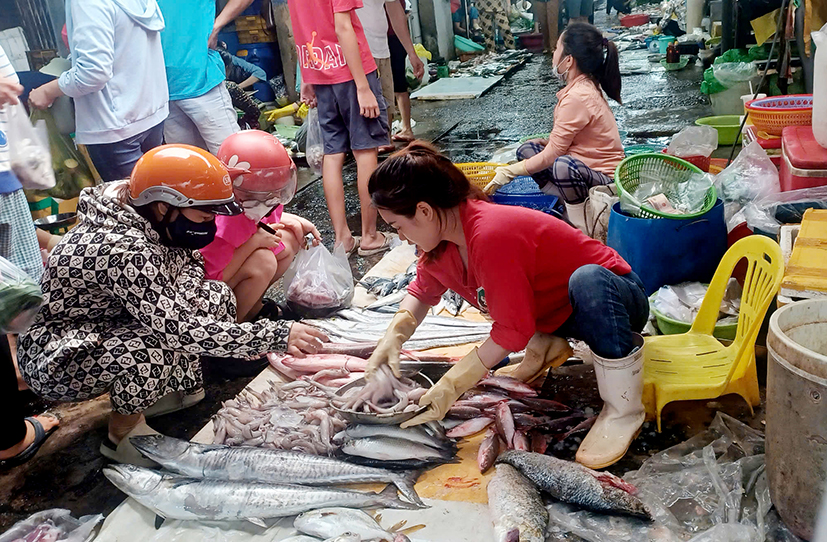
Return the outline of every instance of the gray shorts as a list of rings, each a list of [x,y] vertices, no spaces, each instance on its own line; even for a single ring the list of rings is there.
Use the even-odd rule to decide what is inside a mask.
[[[380,110],[380,116],[372,119],[364,117],[360,113],[355,82],[351,81],[330,85],[314,85],[324,147],[324,155],[344,153],[350,150],[363,150],[381,147],[390,143],[387,109],[378,75],[375,71],[366,75],[370,86],[377,100]]]
[[[591,16],[593,12],[594,0],[566,0],[567,11],[569,18],[578,17],[587,17]]]

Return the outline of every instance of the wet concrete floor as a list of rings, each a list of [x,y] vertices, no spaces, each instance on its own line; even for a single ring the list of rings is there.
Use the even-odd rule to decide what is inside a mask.
[[[100,469],[106,463],[97,451],[106,434],[106,418],[109,410],[107,397],[79,404],[50,405],[27,395],[28,411],[33,414],[49,408],[63,416],[62,425],[32,462],[0,475],[0,532],[35,511],[56,507],[69,508],[75,516],[93,513],[108,513],[123,500],[123,495],[103,478]],[[493,152],[526,136],[550,131],[559,83],[551,74],[551,58],[537,55],[477,100],[414,103],[413,110],[417,136],[435,142],[455,162],[488,160]],[[627,142],[668,141],[667,137],[711,112],[707,99],[699,93],[702,69],[691,66],[680,72],[665,73],[659,64],[651,64],[651,73],[623,76],[623,105],[612,104],[620,129],[627,131]],[[728,397],[710,402],[681,403],[667,407],[664,416],[665,433],[659,434],[648,424],[626,458],[610,470],[620,473],[636,467],[649,455],[688,438],[707,426],[718,408],[761,429],[763,414],[759,407],[752,417],[745,403],[738,398]],[[206,399],[192,409],[152,420],[152,426],[160,432],[185,439],[195,434],[218,408],[221,402],[234,396],[250,379],[223,377],[217,367],[207,365],[204,369]],[[592,370],[586,366],[563,367],[548,388],[553,398],[598,410],[600,406]],[[315,222],[329,247],[333,239],[321,181],[310,172],[302,173],[301,189],[287,209]],[[354,163],[350,162],[345,169],[346,207],[352,232],[360,232],[360,222]],[[354,275],[359,277],[382,257],[352,257]],[[641,52],[623,54],[622,61],[639,62]]]

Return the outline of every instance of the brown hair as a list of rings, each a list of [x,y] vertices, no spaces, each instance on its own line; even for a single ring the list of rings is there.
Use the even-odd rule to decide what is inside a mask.
[[[374,206],[411,219],[415,214],[417,205],[424,201],[437,211],[441,223],[444,213],[467,200],[487,200],[481,189],[471,184],[462,171],[457,168],[448,158],[440,153],[429,143],[417,139],[404,149],[393,154],[374,171],[369,180],[368,189]],[[442,244],[430,254],[434,256],[443,250]]]
[[[608,96],[617,102],[621,104],[621,77],[619,67],[619,53],[614,43],[610,40],[604,38],[600,30],[591,24],[578,22],[570,24],[565,30],[562,36],[563,50],[564,55],[570,55],[576,60],[578,68],[585,74],[595,77]]]

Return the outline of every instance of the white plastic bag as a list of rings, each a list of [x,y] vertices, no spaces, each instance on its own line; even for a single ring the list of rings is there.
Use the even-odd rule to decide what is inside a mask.
[[[677,134],[672,139],[667,150],[668,155],[679,157],[701,156],[708,157],[718,148],[718,131],[714,128],[710,126],[690,126],[683,129]]]
[[[427,85],[430,80],[428,62],[432,57],[431,53],[420,44],[415,44],[415,48],[417,55],[424,65],[424,76],[420,79],[416,78],[413,73],[413,68],[410,62],[410,59],[406,57],[405,64],[406,62],[406,78],[410,90],[412,91]]]
[[[49,140],[47,128],[44,121],[39,121],[33,126],[28,117],[22,104],[8,105],[9,110],[7,132],[9,143],[9,152],[11,167],[24,189],[46,190],[54,187],[56,183],[49,146]]]
[[[62,542],[84,542],[94,538],[93,532],[97,526],[103,519],[103,514],[84,516],[79,519],[72,517],[70,511],[65,509],[49,509],[34,514],[28,518],[18,522],[0,536],[0,542],[15,542],[20,540],[33,541],[58,540]]]
[[[827,148],[827,23],[818,31],[811,32],[812,41],[816,46],[814,61],[813,106],[812,128],[815,139],[821,146]]]
[[[38,284],[22,270],[4,258],[0,257],[0,333],[22,333],[29,327],[34,320],[44,300]]]
[[[728,226],[736,214],[749,203],[776,194],[781,191],[778,171],[767,155],[765,150],[755,141],[743,148],[735,160],[715,178],[715,184],[719,196],[725,203],[725,216]]]
[[[324,149],[321,129],[318,114],[318,109],[314,107],[310,109],[305,122],[307,125],[307,134],[305,155],[309,166],[318,174],[322,174],[322,167],[324,155]]]
[[[289,307],[305,317],[323,317],[339,309],[349,306],[354,294],[354,282],[347,255],[342,244],[337,245],[332,255],[322,243],[315,247],[308,243],[308,248],[301,249],[284,276],[284,294]]]

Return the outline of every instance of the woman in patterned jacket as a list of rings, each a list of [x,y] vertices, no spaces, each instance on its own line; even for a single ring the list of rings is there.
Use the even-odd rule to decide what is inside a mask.
[[[223,357],[258,356],[271,351],[287,351],[297,356],[315,352],[326,336],[302,324],[262,319],[251,323],[236,323],[236,303],[232,290],[223,282],[204,279],[204,262],[198,250],[211,242],[215,234],[215,214],[235,215],[242,211],[234,200],[230,177],[222,164],[206,151],[185,145],[167,145],[150,150],[137,163],[130,179],[83,190],[78,205],[79,222],[52,251],[41,284],[46,303],[32,326],[19,342],[20,370],[34,393],[55,401],[81,401],[109,392],[112,406],[108,439],[101,446],[101,454],[117,461],[148,464],[129,443],[129,436],[154,433],[146,424],[145,417],[169,412],[193,405],[204,396],[199,356],[204,355]]]

